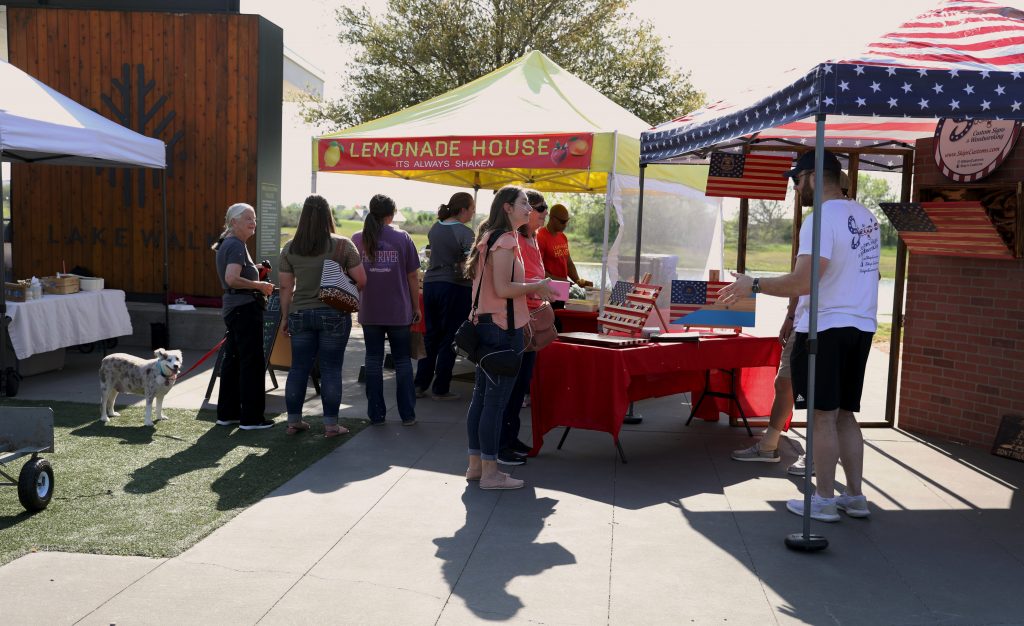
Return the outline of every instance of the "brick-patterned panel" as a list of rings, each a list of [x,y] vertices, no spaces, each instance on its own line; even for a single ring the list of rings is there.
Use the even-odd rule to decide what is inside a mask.
[[[911,255],[908,265],[905,326],[903,337],[902,378],[898,425],[903,429],[985,448],[990,447],[1003,414],[1024,414],[1024,260],[1011,261]],[[920,187],[955,185],[938,172],[934,164],[931,139],[918,141],[915,168],[915,198]],[[1019,145],[1003,167],[984,180],[983,184],[1015,183],[1024,176],[1024,149]]]

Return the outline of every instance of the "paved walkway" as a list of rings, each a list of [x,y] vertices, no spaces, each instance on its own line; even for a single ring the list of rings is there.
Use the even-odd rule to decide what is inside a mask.
[[[55,553],[32,553],[0,569],[0,622],[7,624],[336,624],[455,624],[489,622],[564,624],[1024,624],[1018,598],[1024,576],[1024,464],[993,457],[986,452],[922,440],[891,429],[867,429],[866,490],[871,502],[872,518],[812,526],[832,543],[824,553],[798,554],[784,548],[783,537],[800,529],[801,519],[784,511],[785,499],[798,496],[799,480],[784,473],[796,450],[786,445],[780,465],[731,462],[729,450],[750,444],[742,429],[698,421],[685,428],[686,395],[639,403],[644,422],[627,428],[621,438],[630,462],[621,465],[608,435],[574,429],[562,450],[554,450],[561,432],[550,432],[540,456],[514,471],[528,486],[515,492],[485,492],[463,481],[466,401],[420,401],[418,426],[369,428],[178,557],[157,559]],[[70,355],[65,372],[25,379],[20,397],[95,402],[98,355]],[[209,377],[202,373],[174,387],[168,406],[197,408]],[[361,385],[347,384],[343,416],[360,417],[366,408]],[[348,351],[345,381],[353,381],[363,356],[357,334]],[[284,407],[280,389],[269,396],[269,409]],[[878,412],[878,388],[865,396]],[[468,397],[469,385],[458,382],[454,389]]]

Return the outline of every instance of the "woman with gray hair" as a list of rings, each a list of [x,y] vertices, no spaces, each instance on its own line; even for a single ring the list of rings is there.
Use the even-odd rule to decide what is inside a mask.
[[[262,301],[273,293],[274,283],[259,281],[259,273],[244,243],[256,233],[256,217],[253,207],[244,203],[235,203],[226,212],[224,230],[212,248],[216,253],[217,272],[223,288],[222,313],[227,329],[217,405],[217,425],[228,426],[238,424],[241,430],[258,430],[272,427],[275,422],[264,418],[265,402],[265,375],[264,370]]]

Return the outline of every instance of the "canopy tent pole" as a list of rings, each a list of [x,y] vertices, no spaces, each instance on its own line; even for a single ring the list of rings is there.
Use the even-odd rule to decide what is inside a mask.
[[[604,303],[604,296],[607,277],[609,227],[610,221],[610,212],[613,205],[613,192],[618,143],[617,136],[619,131],[615,130],[613,134],[613,155],[611,172],[609,173],[606,186],[606,195],[603,238],[601,280],[599,286],[599,310],[603,311]]]
[[[815,391],[819,284],[820,274],[819,269],[821,229],[821,210],[823,191],[823,177],[825,121],[826,115],[819,113],[815,115],[816,125],[815,154],[815,181],[812,220],[811,284],[809,306],[809,326],[806,344],[808,357],[806,400],[808,416],[806,430],[806,466],[804,476],[804,493],[803,528],[802,533],[794,533],[787,536],[785,542],[790,549],[805,551],[816,551],[826,549],[829,543],[824,536],[811,534],[810,529],[811,500],[814,489],[810,480],[814,465],[813,454],[813,431],[815,407]]]
[[[895,419],[897,388],[903,320],[904,288],[906,276],[908,253],[907,248],[902,238],[898,236],[897,241],[895,277],[888,374],[888,380],[885,411],[885,421],[890,427],[895,425]],[[901,202],[905,203],[910,201],[912,193],[912,184],[914,165],[914,152],[904,155],[901,185]]]
[[[6,396],[7,374],[8,367],[7,360],[7,330],[8,324],[6,312],[6,288],[1,288],[0,293],[0,397]],[[6,282],[6,229],[2,215],[2,209],[0,209],[0,283]],[[3,162],[3,152],[0,148],[0,162]]]
[[[171,345],[170,341],[169,308],[170,303],[169,292],[169,238],[167,198],[167,173],[166,166],[161,172],[162,209],[163,217],[163,278],[165,317],[166,340],[168,344],[167,349]]]
[[[640,190],[638,204],[637,231],[635,257],[634,278],[634,283],[637,284],[640,280],[640,268],[641,252],[642,230],[643,215],[644,187],[646,164],[641,163],[639,175],[639,186]]]
[[[737,272],[742,273],[746,272],[747,241],[748,237],[749,209],[749,200],[746,198],[741,198],[739,202],[739,208],[737,234],[737,256],[736,261]]]
[[[314,159],[317,163],[312,167],[311,176],[311,194],[315,194],[317,187],[317,177],[319,165],[319,157],[315,156]],[[319,155],[318,154],[318,142],[315,136],[311,138],[313,155]]]

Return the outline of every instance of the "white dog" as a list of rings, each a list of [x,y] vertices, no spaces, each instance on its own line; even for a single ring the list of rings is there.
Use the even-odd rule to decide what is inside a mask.
[[[152,407],[155,398],[156,404],[156,420],[166,419],[162,413],[162,400],[176,380],[182,365],[182,354],[180,350],[170,350],[158,349],[154,351],[155,359],[145,360],[128,354],[120,353],[108,355],[102,360],[99,372],[101,395],[101,421],[106,422],[111,418],[121,415],[114,410],[114,403],[118,393],[130,393],[144,395],[146,399],[145,426],[153,426]]]

